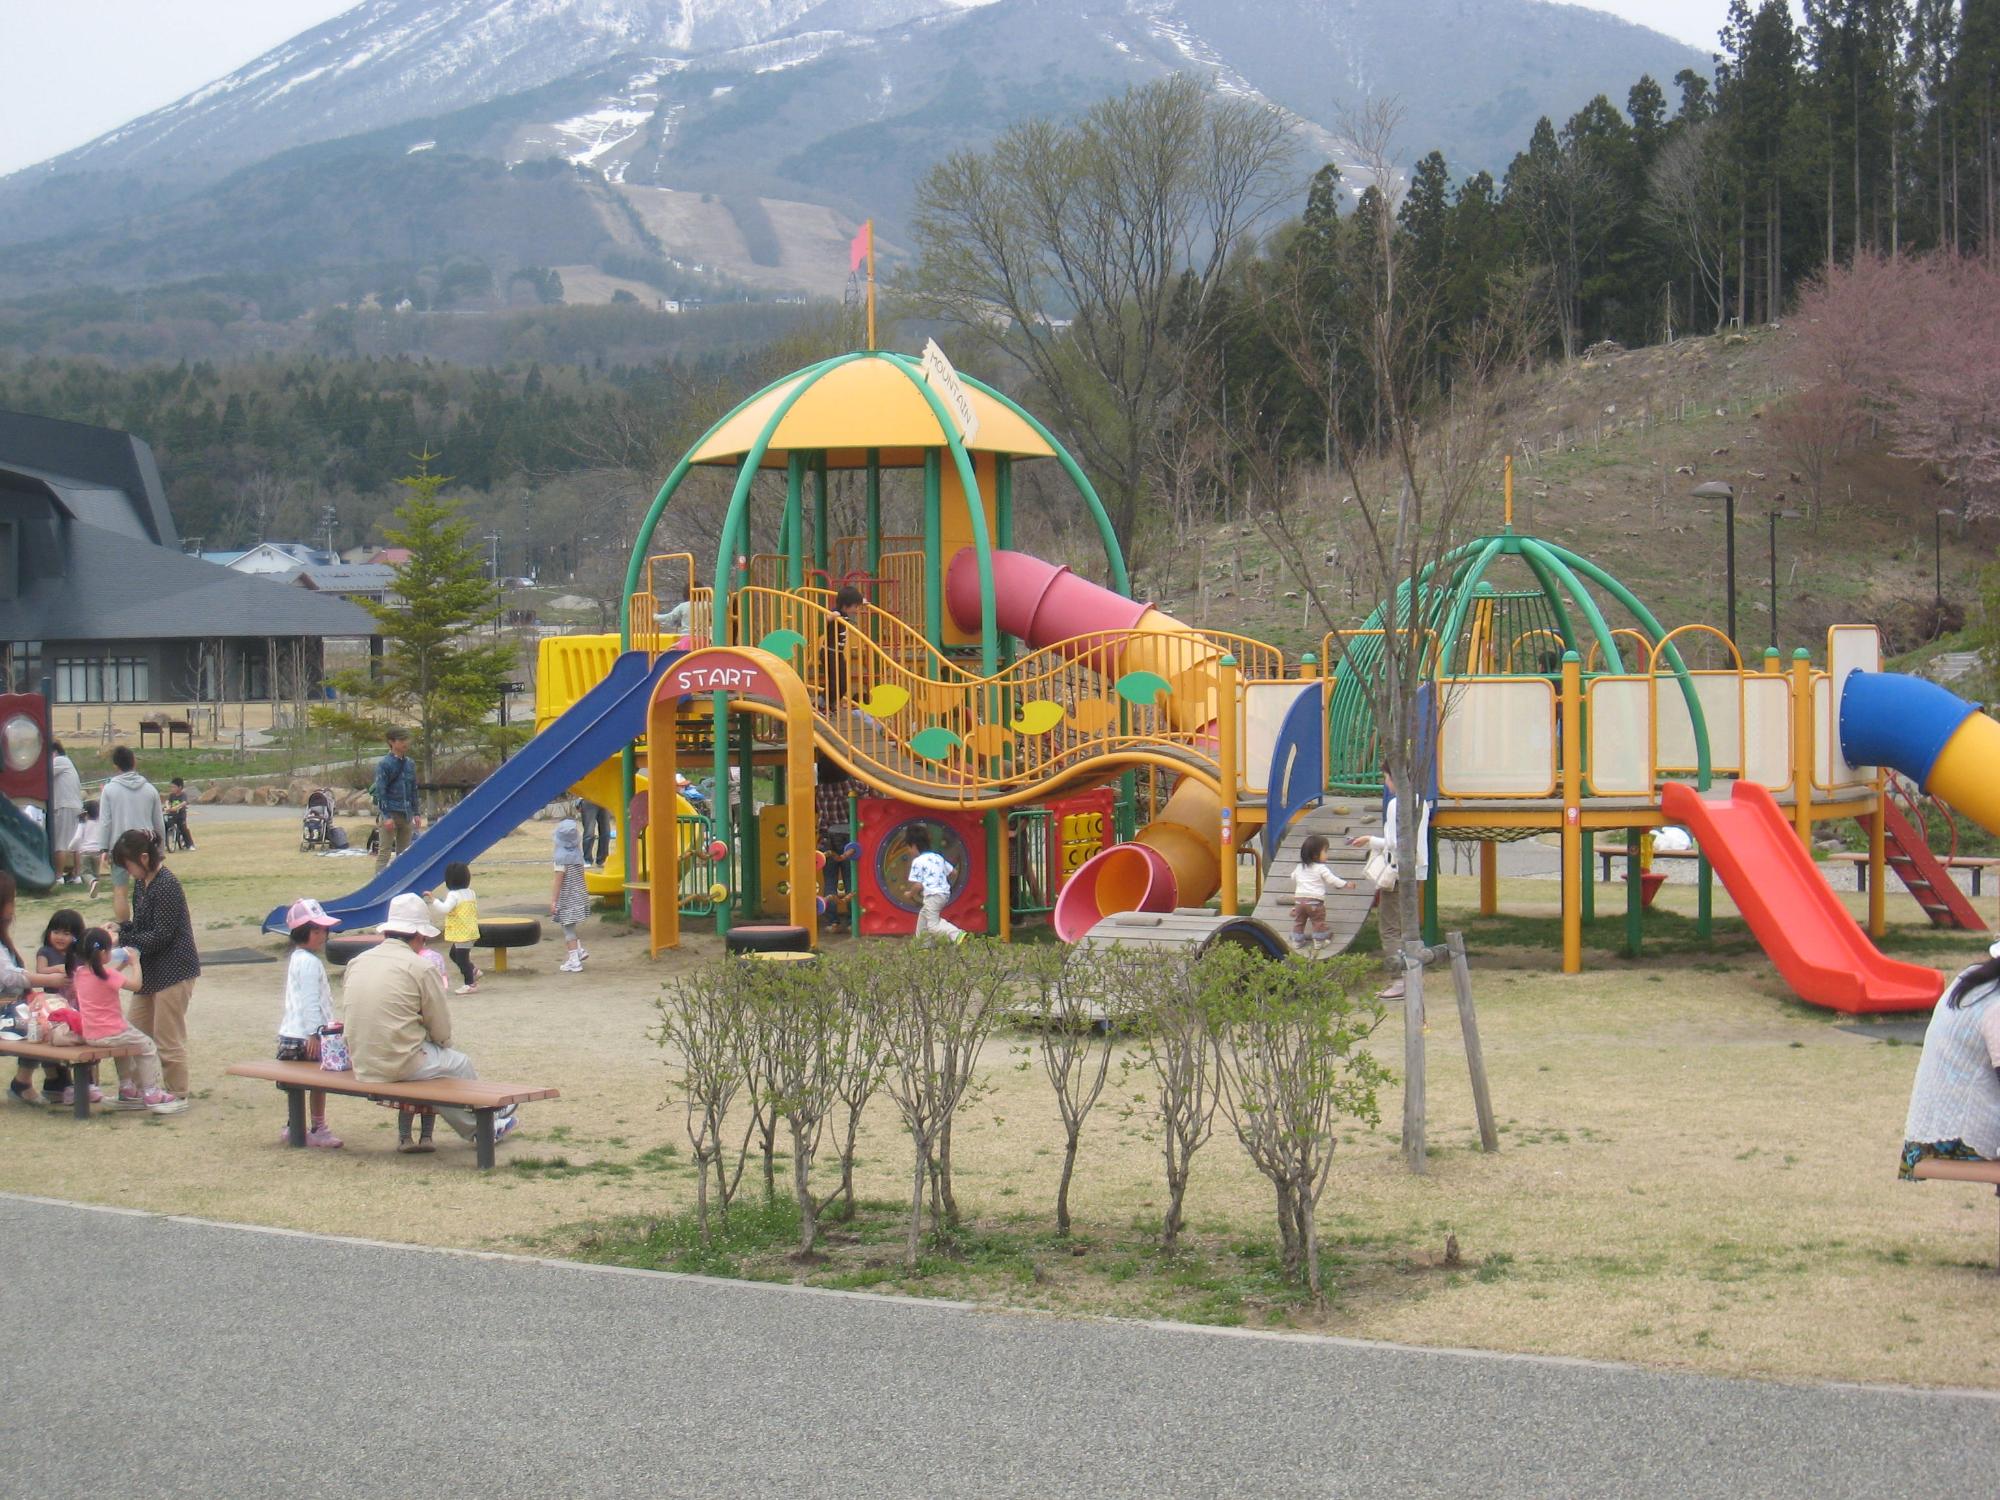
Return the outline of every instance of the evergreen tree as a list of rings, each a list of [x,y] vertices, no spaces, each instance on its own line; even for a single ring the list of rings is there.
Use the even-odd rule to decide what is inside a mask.
[[[408,550],[407,560],[397,565],[389,602],[365,603],[384,641],[384,655],[374,675],[353,673],[338,685],[381,724],[398,723],[411,728],[419,775],[428,778],[453,740],[482,724],[498,704],[504,683],[515,668],[515,648],[480,632],[498,619],[500,605],[496,586],[485,577],[484,561],[469,542],[471,528],[456,504],[439,494],[449,478],[429,471],[430,454],[424,453],[417,472],[397,481],[407,493],[386,533],[391,545]]]

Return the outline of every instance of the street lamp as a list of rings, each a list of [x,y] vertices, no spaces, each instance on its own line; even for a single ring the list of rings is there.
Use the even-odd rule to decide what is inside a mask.
[[[1775,650],[1778,644],[1778,629],[1776,549],[1776,534],[1777,522],[1781,519],[1800,519],[1802,513],[1796,509],[1784,508],[1767,511],[1769,527],[1769,565],[1770,647]]]
[[[1942,520],[1947,517],[1957,518],[1959,512],[1951,508],[1940,508],[1935,512],[1934,521],[1934,607],[1941,611],[1942,604],[1941,571],[1941,540]]]
[[[1690,492],[1691,497],[1706,499],[1721,499],[1725,506],[1726,547],[1727,635],[1733,646],[1737,640],[1735,555],[1735,495],[1733,487],[1725,481],[1715,480],[1696,485]]]

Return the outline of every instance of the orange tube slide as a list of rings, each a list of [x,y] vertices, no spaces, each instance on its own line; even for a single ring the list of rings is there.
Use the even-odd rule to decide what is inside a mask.
[[[1093,632],[1144,632],[1125,643],[1118,656],[1119,673],[1154,672],[1173,686],[1166,710],[1177,728],[1200,730],[1214,725],[1218,710],[1214,671],[1220,649],[1188,638],[1189,627],[1147,604],[1133,601],[1058,566],[1024,553],[997,550],[992,556],[997,626],[1038,650],[1074,642],[1076,655],[1091,647]],[[1206,902],[1220,885],[1220,802],[1213,789],[1184,777],[1159,814],[1128,844],[1105,849],[1074,871],[1058,899],[1053,920],[1059,938],[1073,943],[1105,916],[1129,910],[1162,911]],[[948,611],[959,625],[976,629],[980,613],[977,561],[970,548],[952,557],[944,584]]]

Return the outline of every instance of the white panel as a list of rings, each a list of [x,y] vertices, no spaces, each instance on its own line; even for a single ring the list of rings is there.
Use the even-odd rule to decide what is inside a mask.
[[[1789,677],[1782,675],[1744,674],[1743,687],[1745,765],[1743,779],[1759,783],[1776,792],[1788,788],[1792,779],[1792,702]]]
[[[1439,792],[1450,797],[1504,794],[1547,796],[1555,788],[1554,685],[1542,680],[1483,680],[1458,681],[1448,686],[1440,744]]]
[[[1828,773],[1822,777],[1822,783],[1831,787],[1847,786],[1872,780],[1876,769],[1851,767],[1840,753],[1838,729],[1840,698],[1847,675],[1854,670],[1881,671],[1880,636],[1875,626],[1844,625],[1829,628],[1827,649],[1828,675],[1833,686],[1833,693],[1824,717],[1816,717],[1816,736],[1824,740],[1828,748]]]
[[[1721,774],[1737,774],[1741,763],[1741,742],[1739,674],[1733,671],[1699,671],[1692,674],[1707,730],[1711,771]],[[1657,676],[1657,712],[1659,716],[1657,768],[1663,772],[1697,770],[1697,752],[1690,715],[1678,676],[1664,671]]]
[[[1832,696],[1830,680],[1823,674],[1815,674],[1813,681],[1813,722],[1815,726],[1814,765],[1814,777],[1817,787],[1826,788],[1831,782],[1830,758],[1833,753],[1831,745],[1832,736],[1826,733]]]
[[[1266,791],[1272,758],[1284,720],[1302,693],[1318,693],[1321,685],[1316,681],[1291,683],[1255,683],[1244,686],[1241,749],[1241,778],[1247,791],[1258,795]]]
[[[1649,737],[1650,695],[1648,679],[1607,677],[1594,680],[1586,689],[1590,743],[1587,761],[1590,787],[1594,795],[1651,795],[1648,775],[1650,751]]]

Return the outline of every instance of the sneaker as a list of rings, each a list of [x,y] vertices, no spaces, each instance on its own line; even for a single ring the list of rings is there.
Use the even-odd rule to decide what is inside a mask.
[[[460,985],[453,991],[457,995],[469,995],[478,993],[479,987],[476,979],[472,982]]]
[[[507,1116],[496,1121],[494,1132],[494,1141],[496,1145],[509,1138],[517,1130],[519,1122],[517,1116]]]
[[[143,1110],[148,1107],[147,1102],[136,1090],[129,1091],[121,1088],[119,1093],[105,1102],[105,1108],[114,1111],[132,1111]]]
[[[323,1125],[309,1130],[306,1139],[306,1145],[311,1148],[328,1149],[341,1149],[345,1143]]]
[[[49,1101],[31,1085],[16,1079],[9,1083],[9,1096],[14,1102],[25,1105],[39,1106]]]
[[[559,972],[578,973],[583,972],[583,965],[579,958],[572,956],[564,960],[559,966]]]
[[[580,944],[576,950],[576,956],[579,961],[586,960],[590,957],[589,950]]]
[[[1406,992],[1405,981],[1397,980],[1376,993],[1376,998],[1380,1000],[1395,1000],[1405,998]]]
[[[148,1092],[144,1097],[143,1106],[148,1112],[161,1115],[177,1114],[189,1108],[190,1101],[183,1097],[178,1097],[162,1088]]]

